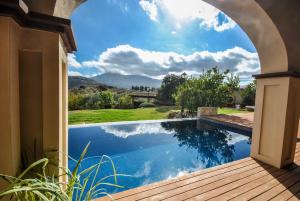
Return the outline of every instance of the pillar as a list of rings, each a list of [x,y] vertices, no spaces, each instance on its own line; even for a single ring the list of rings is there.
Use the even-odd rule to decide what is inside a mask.
[[[0,42],[1,46],[0,51],[0,129],[1,133],[0,148],[0,173],[15,176],[27,165],[43,157],[47,157],[57,165],[52,167],[53,173],[58,174],[62,170],[57,166],[67,168],[68,162],[68,137],[67,92],[68,88],[67,67],[67,53],[77,50],[71,28],[70,20],[41,14],[36,14],[28,13],[24,3],[18,4],[22,1],[0,1],[0,27],[1,33]],[[6,183],[0,183],[1,189]],[[62,181],[66,181],[65,177]]]
[[[294,159],[295,149],[296,145],[300,114],[300,77],[298,73],[286,72],[284,73],[275,73],[257,76],[257,86],[255,112],[253,131],[251,156],[255,158],[278,168],[284,167],[292,163]]]
[[[1,32],[0,41],[0,87],[1,85],[0,94],[0,137],[1,135],[0,144],[0,173],[2,174],[15,175],[18,171],[21,164],[20,126],[19,119],[19,85],[18,81],[19,77],[18,67],[18,48],[20,44],[20,31],[16,23],[11,19],[0,17],[0,28]],[[5,183],[0,179],[0,188],[2,188]]]

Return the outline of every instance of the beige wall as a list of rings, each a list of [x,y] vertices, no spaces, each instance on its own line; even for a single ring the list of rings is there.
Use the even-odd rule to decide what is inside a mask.
[[[60,165],[67,165],[67,113],[67,83],[67,59],[66,52],[59,34],[43,31],[22,28],[11,19],[4,17],[0,17],[0,27],[1,33],[0,44],[2,45],[0,51],[0,84],[3,89],[0,90],[0,129],[2,133],[0,149],[0,172],[6,174],[14,175],[20,167],[20,158],[21,154],[20,150],[21,144],[24,149],[29,149],[33,150],[33,145],[36,138],[39,155],[52,151],[60,151],[48,155],[55,158],[56,162],[60,159]],[[21,132],[24,137],[20,140]],[[18,120],[21,120],[22,129]],[[21,101],[19,103],[19,93]]]
[[[17,81],[19,76],[18,71],[18,48],[20,44],[19,35],[20,37],[20,31],[17,25],[12,21],[6,18],[0,18],[0,27],[1,33],[0,42],[1,46],[0,51],[0,80],[1,84],[0,97],[0,130],[1,134],[0,147],[0,169],[2,174],[6,174],[15,175],[17,172],[20,165],[20,136],[19,131],[20,127],[19,122],[19,83],[15,81]]]
[[[20,119],[21,127],[20,131],[21,135],[21,148],[24,159],[28,165],[32,163],[43,156],[43,114],[42,109],[43,105],[42,88],[43,84],[42,77],[42,51],[36,51],[20,50],[19,53],[19,74],[20,104]]]

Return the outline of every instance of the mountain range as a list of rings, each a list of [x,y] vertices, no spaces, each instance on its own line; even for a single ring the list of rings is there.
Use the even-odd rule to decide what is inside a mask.
[[[145,76],[137,75],[124,75],[112,73],[106,73],[92,77],[90,78],[96,81],[96,82],[111,86],[113,86],[119,88],[124,88],[129,89],[133,86],[146,86],[150,87],[159,88],[161,85],[161,80],[150,78]]]
[[[150,87],[159,88],[161,85],[161,80],[149,78],[149,77],[138,75],[124,75],[112,73],[103,73],[105,74],[98,75],[94,77],[89,78],[81,76],[69,76],[69,88],[71,88],[83,86],[106,86],[106,87],[110,86],[120,88],[129,89],[133,86],[146,86]]]

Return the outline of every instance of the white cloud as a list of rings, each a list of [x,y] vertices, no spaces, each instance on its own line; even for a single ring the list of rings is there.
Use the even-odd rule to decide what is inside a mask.
[[[153,1],[141,0],[139,2],[139,3],[143,10],[149,15],[150,19],[154,21],[158,21],[157,16],[158,18],[158,9],[156,3],[156,1],[152,0]]]
[[[203,70],[217,66],[223,70],[230,69],[233,73],[241,75],[246,75],[249,77],[253,74],[258,73],[260,69],[260,65],[258,55],[257,53],[253,53],[239,47],[235,47],[224,51],[213,52],[205,51],[194,52],[193,54],[187,55],[180,54],[173,52],[164,52],[144,50],[127,45],[121,45],[108,49],[100,55],[98,60],[85,61],[80,65],[100,69],[100,71],[124,74],[138,74],[156,78],[163,78],[165,74],[172,73],[178,74],[185,72],[189,75],[199,75]]]
[[[80,72],[74,71],[69,71],[68,74],[70,76],[83,76]]]
[[[166,134],[173,134],[175,133],[171,131],[167,131],[161,126],[153,126],[153,124],[143,124],[141,125],[133,124],[131,125],[130,125],[125,128],[123,126],[117,127],[119,126],[105,125],[101,126],[101,127],[105,132],[110,133],[118,137],[125,138],[136,135],[142,135],[149,134],[147,135]]]
[[[68,54],[68,63],[70,67],[79,68],[81,67],[81,64],[76,60],[76,56],[73,54]]]
[[[175,26],[180,29],[184,23],[194,20],[199,20],[202,27],[209,29],[213,29],[216,31],[221,32],[235,27],[236,23],[228,17],[224,15],[221,11],[207,3],[203,1],[199,0],[140,0],[140,4],[141,6],[153,21],[158,21],[158,10],[174,19],[173,22],[175,22]],[[221,15],[224,18],[221,23],[219,18]]]

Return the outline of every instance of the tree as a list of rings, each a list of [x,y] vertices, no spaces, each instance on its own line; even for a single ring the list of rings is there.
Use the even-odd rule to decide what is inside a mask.
[[[170,105],[174,105],[175,103],[175,99],[173,96],[173,95],[177,90],[180,85],[184,83],[187,79],[187,78],[186,74],[178,75],[172,74],[168,74],[170,75],[166,75],[163,79],[161,87],[158,91],[158,101],[164,104]]]
[[[182,112],[186,107],[190,112],[195,112],[198,107],[224,107],[232,99],[234,91],[239,88],[239,78],[231,74],[229,77],[229,71],[222,72],[216,67],[206,71],[198,78],[193,78],[189,79],[183,84],[179,87],[177,91],[173,96],[175,99],[177,104],[181,106]]]
[[[131,95],[130,97],[129,94],[126,93],[124,94],[119,97],[118,96],[117,103],[116,107],[122,109],[128,109],[133,108],[133,103]]]
[[[242,100],[243,98],[242,105],[245,106],[254,106],[255,104],[256,87],[256,83],[254,80],[253,82],[247,85],[242,91]]]

